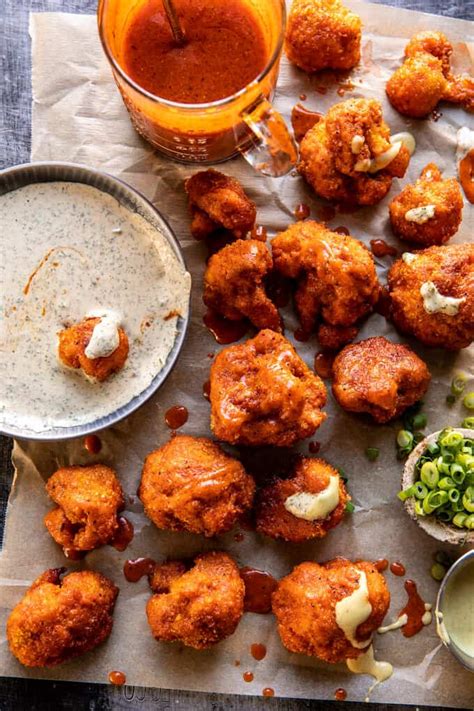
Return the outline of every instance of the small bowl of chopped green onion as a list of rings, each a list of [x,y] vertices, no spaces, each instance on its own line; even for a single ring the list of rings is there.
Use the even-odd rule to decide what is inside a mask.
[[[402,488],[398,495],[408,513],[420,526],[425,532],[440,541],[461,545],[474,543],[474,429],[454,428],[449,427],[425,437],[411,452],[406,462],[402,478]]]

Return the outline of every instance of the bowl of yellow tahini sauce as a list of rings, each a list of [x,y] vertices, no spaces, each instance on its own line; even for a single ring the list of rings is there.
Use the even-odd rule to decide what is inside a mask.
[[[10,435],[35,439],[60,439],[84,435],[111,425],[134,411],[160,388],[178,358],[188,325],[191,278],[187,271],[178,241],[162,215],[139,193],[118,179],[85,166],[62,163],[37,163],[7,169],[0,173],[0,211],[2,227],[0,231],[0,377],[2,384],[0,399],[0,431]],[[78,371],[66,368],[58,358],[58,333],[92,314],[114,313],[128,336],[129,350],[125,365],[104,382],[93,382]]]
[[[448,571],[442,582],[438,595],[435,613],[437,632],[443,642],[463,666],[471,671],[474,671],[474,550],[470,550],[458,559]]]

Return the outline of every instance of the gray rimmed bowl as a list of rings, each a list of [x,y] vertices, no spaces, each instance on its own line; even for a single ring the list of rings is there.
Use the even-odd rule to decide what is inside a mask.
[[[436,603],[435,612],[436,626],[438,635],[444,644],[458,661],[469,671],[474,672],[474,657],[467,654],[461,649],[456,644],[451,638],[444,623],[443,616],[446,594],[450,581],[455,580],[458,573],[467,566],[474,564],[474,548],[457,559],[447,572],[442,581],[439,590]]]
[[[411,518],[430,536],[442,542],[457,545],[470,545],[474,544],[474,531],[468,531],[464,529],[460,529],[451,524],[440,521],[431,515],[427,516],[418,516],[415,510],[413,498],[409,498],[403,502],[405,509]],[[415,466],[417,461],[425,450],[428,444],[436,441],[442,429],[425,437],[412,451],[406,461],[401,482],[402,489],[405,489],[414,484],[417,479],[415,472]],[[459,428],[453,428],[454,431],[461,433],[464,437],[468,437],[474,440],[474,430]]]
[[[179,262],[186,268],[179,242],[165,219],[160,213],[144,196],[124,182],[108,174],[82,165],[64,162],[39,162],[15,166],[0,171],[0,195],[34,183],[54,182],[58,181],[82,183],[96,188],[116,198],[118,202],[131,211],[139,214],[162,233],[169,243]],[[147,401],[163,384],[175,365],[184,342],[190,318],[190,301],[186,316],[178,318],[175,342],[162,369],[157,374],[148,387],[124,405],[105,416],[84,424],[67,427],[53,427],[41,432],[0,424],[0,432],[13,437],[38,440],[60,440],[83,436],[108,427],[127,417]]]

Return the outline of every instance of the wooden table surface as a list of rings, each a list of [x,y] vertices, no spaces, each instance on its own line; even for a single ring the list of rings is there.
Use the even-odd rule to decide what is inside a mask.
[[[262,709],[270,711],[333,711],[341,702],[313,701],[255,697],[163,690],[126,686],[121,688],[104,685],[55,682],[5,678],[0,680],[0,711],[55,711],[62,709],[69,711],[108,711],[113,709],[131,711],[254,711]],[[30,40],[28,34],[28,12],[55,11],[86,13],[95,13],[96,0],[0,0],[0,52],[3,80],[1,90],[0,115],[0,168],[30,161],[31,77]],[[385,4],[442,15],[474,20],[474,0],[385,0]],[[12,477],[12,469],[10,459],[11,439],[0,436],[0,535],[3,531],[6,504]],[[397,711],[414,707],[374,703],[369,706],[375,711]],[[345,711],[361,710],[368,705],[362,703],[344,702]],[[439,711],[440,707],[421,707],[427,711]]]

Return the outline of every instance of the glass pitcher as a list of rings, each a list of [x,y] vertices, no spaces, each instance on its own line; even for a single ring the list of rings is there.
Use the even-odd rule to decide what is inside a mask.
[[[116,82],[135,128],[149,143],[166,156],[181,162],[206,164],[224,161],[240,153],[248,160],[255,169],[267,175],[276,176],[285,174],[296,164],[297,152],[295,143],[283,119],[270,103],[277,79],[283,43],[286,17],[284,0],[241,0],[247,3],[261,26],[267,51],[267,64],[252,82],[232,95],[209,103],[193,104],[175,102],[152,94],[137,84],[124,70],[124,43],[130,20],[146,0],[99,0],[98,11],[99,34]]]

